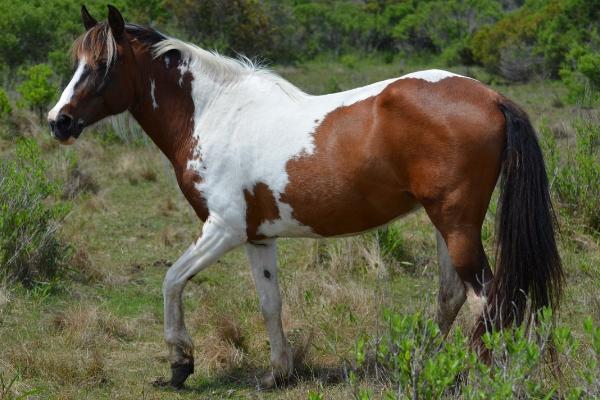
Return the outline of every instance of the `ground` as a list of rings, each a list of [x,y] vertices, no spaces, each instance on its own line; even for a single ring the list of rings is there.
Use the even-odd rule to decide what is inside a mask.
[[[254,398],[306,399],[310,390],[324,393],[324,398],[347,399],[353,394],[345,379],[345,367],[350,365],[357,336],[378,331],[382,309],[388,308],[403,314],[419,310],[434,316],[437,289],[437,268],[434,231],[426,215],[421,211],[394,223],[401,231],[402,252],[394,259],[383,256],[374,232],[353,238],[325,240],[279,239],[280,280],[284,301],[284,326],[302,362],[296,378],[285,387],[270,391],[256,390],[256,383],[269,364],[268,342],[244,249],[235,250],[189,283],[184,294],[187,326],[196,344],[196,370],[182,391],[154,387],[151,382],[170,373],[163,340],[161,283],[167,268],[200,233],[201,226],[178,189],[169,166],[153,144],[136,139],[121,140],[86,131],[74,148],[58,147],[43,131],[34,136],[40,142],[56,176],[63,174],[70,156],[78,158],[78,168],[97,184],[97,193],[78,193],[59,235],[72,245],[74,255],[67,278],[29,290],[5,285],[0,291],[0,376],[6,381],[17,375],[13,393],[36,392],[33,398],[72,399],[105,399]],[[559,320],[572,327],[577,337],[582,335],[581,321],[586,314],[600,320],[600,240],[568,221],[561,230],[560,247],[567,274],[567,283]],[[307,91],[316,93],[349,88],[412,71],[403,63],[346,65],[314,62],[305,66],[278,68],[280,73]],[[531,115],[535,125],[546,124],[569,135],[569,122],[586,111],[561,104],[562,86],[552,82],[540,81],[510,86],[491,81],[497,89],[523,106]],[[492,255],[493,216],[490,212],[483,231],[487,253]],[[492,78],[479,70],[457,68],[455,72],[474,75],[487,82]],[[10,139],[0,140],[0,152],[4,155],[12,150]],[[468,328],[470,320],[465,306],[458,325]]]

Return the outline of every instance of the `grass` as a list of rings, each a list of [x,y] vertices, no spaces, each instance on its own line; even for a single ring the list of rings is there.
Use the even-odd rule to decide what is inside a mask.
[[[303,361],[296,380],[284,388],[265,392],[256,391],[256,382],[269,365],[268,341],[243,248],[232,252],[189,283],[184,294],[187,326],[196,343],[196,373],[189,378],[186,390],[180,392],[152,387],[152,380],[170,373],[163,341],[161,284],[166,269],[200,233],[201,226],[178,189],[172,173],[154,145],[143,145],[86,132],[72,150],[59,147],[43,132],[37,136],[52,166],[51,173],[67,178],[70,152],[76,154],[78,167],[95,186],[95,190],[78,192],[60,235],[75,247],[71,268],[80,272],[71,280],[63,281],[50,288],[31,291],[0,284],[0,375],[5,383],[15,379],[5,398],[34,391],[30,398],[101,399],[274,398],[305,399],[310,391],[323,393],[324,398],[345,399],[352,396],[352,389],[344,380],[344,366],[351,359],[357,337],[364,333],[375,334],[380,328],[380,319],[383,308],[406,314],[418,310],[433,316],[437,291],[437,267],[434,231],[422,210],[393,224],[403,250],[398,260],[382,254],[376,234],[329,240],[279,240],[280,277],[284,300],[284,327]],[[581,323],[585,314],[600,320],[600,240],[564,215],[559,245],[567,273],[567,286],[559,319],[573,328],[576,336],[583,337]],[[417,69],[408,63],[353,63],[349,65],[317,63],[280,69],[281,74],[313,94],[357,86]],[[477,76],[526,107],[536,123],[569,124],[581,112],[558,102],[565,89],[553,83],[541,82],[511,86],[494,81],[482,71],[459,68],[454,71]],[[488,215],[484,232],[486,251],[491,254],[494,224],[492,215]],[[12,141],[0,140],[1,155],[12,153]],[[469,316],[461,314],[459,324],[467,328]],[[382,388],[372,387],[376,395]]]

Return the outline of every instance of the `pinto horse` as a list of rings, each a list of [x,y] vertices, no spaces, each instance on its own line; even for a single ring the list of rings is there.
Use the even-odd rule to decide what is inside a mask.
[[[347,91],[320,96],[309,95],[270,71],[254,66],[251,62],[223,57],[145,27],[125,23],[118,10],[109,5],[108,22],[97,22],[83,6],[81,13],[86,32],[76,40],[73,52],[77,66],[73,77],[48,117],[53,137],[66,144],[76,141],[84,128],[108,116],[129,111],[172,164],[180,188],[203,224],[201,236],[169,269],[164,280],[164,333],[172,369],[171,385],[179,388],[194,369],[193,344],[184,324],[182,293],[187,281],[234,248],[245,245],[270,341],[272,367],[263,379],[263,386],[273,386],[278,379],[287,377],[293,369],[292,353],[282,327],[275,240],[279,237],[331,237],[354,234],[377,228],[422,206],[436,228],[440,275],[437,320],[446,334],[467,297],[480,306],[474,338],[492,327],[500,328],[528,320],[528,310],[557,305],[563,272],[554,237],[554,221],[543,157],[528,116],[516,104],[476,80],[440,70],[421,71]],[[481,228],[493,191],[500,175],[496,268],[493,276],[482,245]]]

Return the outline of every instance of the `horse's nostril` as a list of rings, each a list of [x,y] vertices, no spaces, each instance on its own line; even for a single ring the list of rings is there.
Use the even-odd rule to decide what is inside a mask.
[[[65,114],[60,114],[57,119],[55,123],[56,127],[60,129],[67,129],[71,126],[72,122],[72,119],[69,115]]]

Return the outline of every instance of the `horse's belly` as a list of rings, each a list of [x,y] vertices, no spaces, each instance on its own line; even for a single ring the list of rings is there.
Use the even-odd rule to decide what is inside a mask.
[[[419,204],[410,193],[404,193],[389,197],[384,195],[376,202],[363,198],[352,201],[337,201],[333,203],[323,203],[319,204],[308,202],[300,209],[295,212],[294,216],[301,224],[309,226],[314,233],[325,237],[350,235],[370,230],[386,224],[417,209]]]

